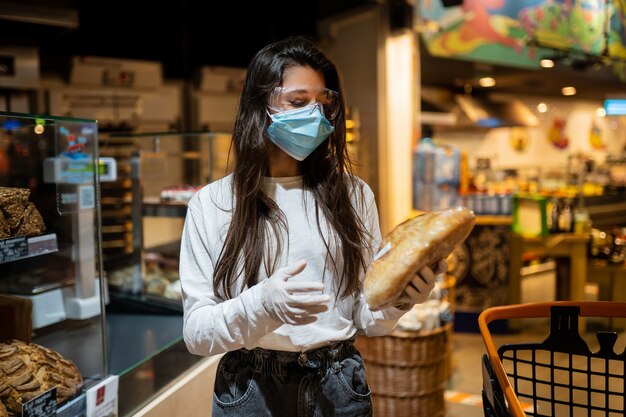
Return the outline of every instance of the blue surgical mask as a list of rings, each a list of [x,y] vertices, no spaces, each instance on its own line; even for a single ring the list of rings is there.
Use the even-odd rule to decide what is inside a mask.
[[[334,131],[334,127],[330,123],[323,115],[318,105],[314,104],[303,108],[286,111],[270,115],[272,123],[267,130],[268,135],[271,141],[281,149],[295,159],[301,161],[307,157]]]

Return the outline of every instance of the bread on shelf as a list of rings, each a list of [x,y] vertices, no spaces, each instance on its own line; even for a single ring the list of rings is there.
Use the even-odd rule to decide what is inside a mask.
[[[56,388],[57,404],[60,404],[79,393],[83,385],[83,379],[76,365],[71,361],[63,357],[55,351],[34,343],[27,343],[16,340],[11,340],[0,343],[0,401],[10,414],[21,415],[22,405],[52,388]]]
[[[29,202],[30,194],[30,190],[26,188],[0,187],[0,238],[7,238],[19,236],[36,236],[45,232],[46,228],[44,221],[40,213],[33,203]]]

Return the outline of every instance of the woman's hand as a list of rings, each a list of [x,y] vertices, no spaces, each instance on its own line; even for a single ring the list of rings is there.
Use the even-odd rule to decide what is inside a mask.
[[[447,258],[442,258],[432,267],[425,267],[416,272],[415,276],[409,283],[397,303],[398,308],[407,309],[414,304],[422,303],[427,300],[435,284],[437,276],[446,272],[448,268]]]
[[[307,281],[296,281],[292,279],[303,271],[306,266],[306,261],[300,261],[294,264],[279,269],[270,277],[260,284],[262,306],[270,317],[281,322],[295,325],[308,324],[317,320],[317,315],[328,310],[328,303],[331,299],[329,295],[323,293],[324,286],[321,282]]]

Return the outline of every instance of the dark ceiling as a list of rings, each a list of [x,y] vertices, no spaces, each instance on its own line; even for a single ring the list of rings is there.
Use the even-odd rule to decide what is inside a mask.
[[[63,70],[72,55],[88,55],[134,59],[157,60],[163,62],[165,78],[185,78],[201,65],[247,66],[253,54],[265,44],[291,34],[315,35],[315,26],[318,19],[366,4],[369,0],[351,0],[338,2],[331,0],[303,1],[281,0],[243,2],[230,0],[208,1],[180,0],[174,3],[164,2],[162,6],[154,2],[127,0],[108,0],[104,2],[85,0],[12,0],[8,2],[0,0],[0,14],[2,14],[2,4],[16,3],[32,5],[32,9],[53,7],[78,11],[78,27],[74,29],[0,20],[0,44],[25,45],[37,46],[40,52],[42,71]]]
[[[75,10],[78,14],[78,28],[66,28],[2,20],[2,4],[17,3],[0,0],[0,44],[37,46],[40,52],[42,71],[67,73],[71,55],[87,55],[162,61],[166,78],[188,78],[199,67],[205,65],[219,65],[245,67],[255,52],[268,42],[296,33],[315,36],[316,22],[320,19],[380,1],[376,0],[327,0],[305,1],[282,0],[239,2],[230,0],[197,2],[192,0],[180,0],[174,4],[159,6],[152,2],[125,0],[108,0],[104,2],[85,0],[20,0],[20,4],[36,8],[41,6]],[[492,72],[498,82],[491,90],[516,94],[560,95],[560,89],[565,83],[577,86],[579,98],[601,99],[609,93],[626,93],[626,85],[617,78],[610,68],[580,65],[576,68],[560,63],[552,70],[526,70],[504,66],[479,64],[460,60],[431,57],[421,46],[421,68],[422,84],[462,89],[464,84],[471,82],[479,70]],[[391,5],[399,3],[394,0],[387,0]]]

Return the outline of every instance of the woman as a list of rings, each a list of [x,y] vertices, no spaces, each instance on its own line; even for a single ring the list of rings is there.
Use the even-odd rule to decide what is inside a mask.
[[[370,312],[361,292],[363,275],[381,241],[377,209],[371,189],[360,179],[352,174],[346,146],[344,103],[337,68],[310,39],[295,36],[269,45],[257,52],[248,69],[235,122],[233,143],[236,159],[233,173],[200,189],[190,200],[182,238],[180,269],[184,300],[184,338],[190,352],[205,356],[225,353],[218,366],[213,403],[213,416],[364,416],[371,415],[371,401],[361,356],[352,343],[358,330],[370,336],[387,334],[411,305],[426,300],[434,284],[436,274],[444,272],[448,264],[443,259],[434,270],[426,268],[419,272],[396,307]]]

